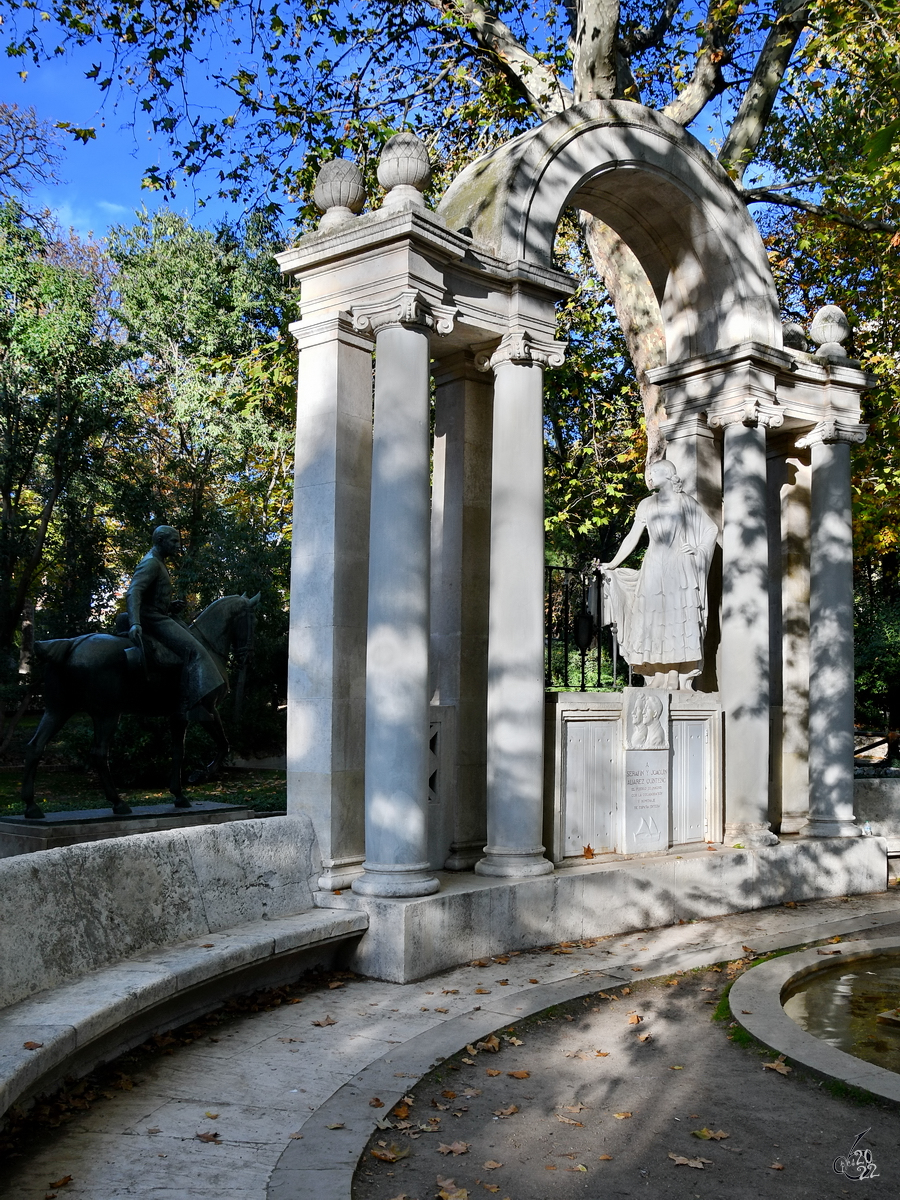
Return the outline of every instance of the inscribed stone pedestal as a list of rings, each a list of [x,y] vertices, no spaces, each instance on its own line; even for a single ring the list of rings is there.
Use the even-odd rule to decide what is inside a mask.
[[[666,849],[669,841],[669,750],[625,750],[625,814],[624,853],[636,853]]]

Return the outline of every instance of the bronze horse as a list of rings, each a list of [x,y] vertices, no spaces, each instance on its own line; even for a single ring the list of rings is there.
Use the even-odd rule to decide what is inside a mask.
[[[35,773],[47,744],[76,712],[90,714],[95,731],[90,757],[99,777],[101,787],[115,814],[122,815],[132,812],[113,785],[108,764],[109,749],[122,712],[169,718],[173,746],[169,787],[176,807],[190,808],[190,801],[183,793],[182,766],[187,718],[178,715],[181,663],[162,646],[150,647],[157,653],[145,657],[122,635],[90,634],[75,638],[36,642],[36,657],[45,665],[45,710],[34,737],[26,746],[24,775],[21,793],[26,818],[42,818],[45,814],[34,801]],[[202,610],[189,630],[206,647],[226,680],[226,662],[231,649],[241,669],[250,655],[260,594],[252,598],[237,595],[221,598]],[[217,753],[201,777],[206,779],[218,771],[230,749],[217,708],[228,691],[226,683],[193,708],[188,719],[198,721],[212,738]]]

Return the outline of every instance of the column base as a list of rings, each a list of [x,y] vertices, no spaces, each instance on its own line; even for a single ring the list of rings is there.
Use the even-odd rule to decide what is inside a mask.
[[[779,838],[771,830],[767,822],[763,823],[728,823],[725,828],[724,841],[727,846],[734,846],[738,844],[745,849],[757,849],[779,844]]]
[[[839,837],[855,837],[862,836],[862,831],[855,819],[847,820],[816,818],[812,817],[800,828],[799,833],[801,837],[822,837],[826,838]]]
[[[355,861],[333,863],[325,867],[317,882],[318,889],[324,891],[338,891],[350,887],[354,880],[360,877],[363,872],[362,858]]]
[[[486,847],[485,856],[475,864],[475,873],[488,876],[513,878],[541,876],[553,873],[554,869],[553,863],[543,857],[543,846],[531,852],[519,852],[496,850]]]
[[[484,838],[477,842],[452,844],[450,853],[444,864],[444,869],[452,871],[464,871],[473,869],[485,853]]]
[[[357,895],[390,898],[406,898],[432,895],[440,890],[440,882],[432,874],[428,864],[419,864],[412,867],[395,867],[385,864],[374,864],[370,867],[364,864],[364,872],[352,881],[352,891]]]

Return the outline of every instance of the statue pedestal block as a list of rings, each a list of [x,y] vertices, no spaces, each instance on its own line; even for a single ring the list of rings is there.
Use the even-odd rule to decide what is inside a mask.
[[[131,814],[122,816],[114,815],[111,809],[96,809],[48,813],[43,819],[29,819],[22,816],[0,818],[0,858],[8,857],[75,844],[102,840],[143,833],[254,818],[258,815],[248,807],[197,800],[190,809],[174,809],[171,803],[136,807]]]
[[[650,750],[626,750],[624,756],[624,853],[631,854],[669,849],[669,749]]]

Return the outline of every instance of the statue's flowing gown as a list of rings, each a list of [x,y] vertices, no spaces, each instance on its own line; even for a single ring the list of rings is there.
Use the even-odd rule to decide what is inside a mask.
[[[717,533],[715,524],[692,497],[675,492],[676,503],[663,507],[657,494],[649,496],[639,503],[635,520],[646,525],[650,542],[640,569],[618,568],[608,571],[605,619],[615,625],[620,652],[629,665],[650,664],[670,665],[702,663],[707,606],[706,582]],[[682,548],[685,543],[693,548],[695,553],[685,553]]]

